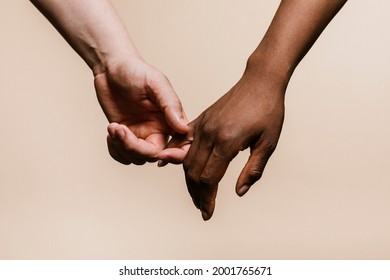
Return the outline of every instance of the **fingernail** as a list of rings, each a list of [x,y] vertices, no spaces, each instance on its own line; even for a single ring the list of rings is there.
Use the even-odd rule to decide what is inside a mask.
[[[107,128],[109,134],[111,137],[111,138],[115,139],[116,138],[115,131],[111,129],[110,128],[109,126],[108,129]]]
[[[117,130],[117,133],[120,139],[123,139],[125,135],[125,130],[124,132],[123,128],[121,128]]]
[[[163,167],[167,165],[168,163],[162,160],[159,160],[157,164],[158,167]]]
[[[205,210],[201,210],[202,217],[204,221],[206,221],[210,219],[209,215],[208,214]]]
[[[244,185],[239,189],[238,194],[239,196],[243,196],[250,188],[250,186],[248,185]]]

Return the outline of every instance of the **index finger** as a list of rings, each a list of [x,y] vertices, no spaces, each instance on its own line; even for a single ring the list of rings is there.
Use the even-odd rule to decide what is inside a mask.
[[[191,131],[185,135],[181,134],[175,134],[166,146],[164,150],[160,152],[158,156],[159,160],[159,167],[164,166],[169,163],[177,164],[181,164],[187,154],[193,140],[192,132]]]
[[[231,152],[226,152],[223,148],[219,146],[215,146],[207,161],[201,174],[199,179],[200,185],[199,187],[200,191],[200,208],[202,212],[202,217],[205,221],[211,218],[214,212],[218,187],[219,183],[223,177],[232,159],[234,158],[235,154]]]

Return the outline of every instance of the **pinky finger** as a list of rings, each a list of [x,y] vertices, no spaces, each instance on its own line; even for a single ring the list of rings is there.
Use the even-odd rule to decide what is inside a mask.
[[[192,142],[192,137],[190,134],[184,135],[177,134],[172,137],[172,138],[168,143],[165,149],[161,151],[158,155],[159,163],[158,161],[158,166],[161,167],[167,165],[168,163],[177,164],[181,164],[187,154]]]
[[[177,164],[181,164],[183,161],[190,147],[190,143],[185,145],[179,148],[168,148],[159,153],[158,157],[159,159],[158,166],[161,167],[167,165],[168,163]]]

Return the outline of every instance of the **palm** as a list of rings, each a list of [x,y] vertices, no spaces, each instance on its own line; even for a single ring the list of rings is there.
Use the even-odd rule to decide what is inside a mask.
[[[161,94],[164,89],[159,88],[169,83],[165,77],[157,70],[145,63],[139,63],[136,65],[124,65],[119,68],[113,73],[103,73],[95,77],[95,86],[99,102],[106,116],[111,124],[108,129],[113,139],[108,139],[109,148],[114,145],[119,152],[130,160],[120,160],[110,151],[111,155],[117,160],[123,163],[137,163],[142,164],[146,161],[156,161],[157,155],[165,146],[169,135],[173,135],[173,130],[167,121],[165,111],[169,102],[165,102]],[[124,143],[115,143],[115,130],[120,126],[131,139],[120,139]],[[137,147],[138,144],[142,144],[143,148]],[[136,161],[132,160],[136,156]],[[141,151],[136,149],[144,149]]]

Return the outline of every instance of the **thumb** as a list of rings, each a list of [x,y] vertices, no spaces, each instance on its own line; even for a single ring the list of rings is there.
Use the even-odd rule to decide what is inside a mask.
[[[185,113],[183,109],[180,101],[179,100],[175,103],[169,104],[165,107],[164,114],[167,122],[170,127],[176,132],[180,134],[184,134],[188,132],[188,120]]]
[[[269,142],[263,140],[263,141],[259,140],[253,148],[251,148],[251,153],[248,160],[240,174],[236,186],[236,192],[239,196],[243,196],[250,188],[251,186],[261,178],[266,165],[269,159],[276,147],[276,144],[269,144]]]
[[[165,76],[156,83],[157,86],[151,89],[155,94],[156,104],[163,111],[166,121],[171,128],[177,133],[184,134],[188,132],[188,125],[187,127],[188,120],[185,113],[181,103],[172,86],[167,78]]]

